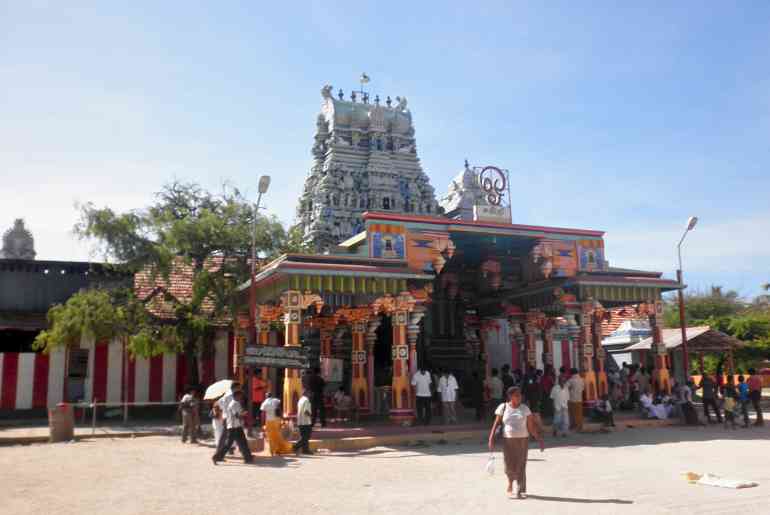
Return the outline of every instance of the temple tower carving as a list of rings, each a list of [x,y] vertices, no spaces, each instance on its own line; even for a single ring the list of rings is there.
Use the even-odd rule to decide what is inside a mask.
[[[298,222],[302,228],[305,240],[317,250],[324,250],[364,230],[361,215],[366,211],[379,211],[430,215],[437,213],[438,207],[433,188],[422,168],[416,150],[415,133],[406,98],[396,97],[395,103],[388,97],[382,106],[378,95],[370,102],[369,93],[353,92],[347,101],[340,89],[335,99],[331,85],[321,89],[322,97],[321,113],[317,116],[315,139],[312,149],[313,165],[305,182],[297,213]]]
[[[23,219],[15,219],[13,227],[4,232],[2,239],[2,246],[0,249],[0,258],[9,259],[15,259],[34,260],[36,255],[34,248],[34,240],[32,234],[25,226]]]

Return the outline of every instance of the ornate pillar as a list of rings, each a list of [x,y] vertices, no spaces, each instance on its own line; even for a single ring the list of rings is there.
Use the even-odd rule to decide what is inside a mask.
[[[573,368],[578,368],[579,364],[573,357],[574,350],[579,344],[580,334],[581,332],[580,327],[577,323],[575,313],[568,312],[564,315],[567,322],[566,327],[566,332],[567,336],[566,341],[567,345],[566,358],[562,355],[562,360],[567,371]]]
[[[600,397],[608,392],[608,384],[605,366],[606,353],[603,348],[602,341],[602,322],[605,313],[603,307],[596,302],[594,311],[592,315],[592,339],[595,358],[596,368],[597,396]]]
[[[593,367],[593,359],[594,355],[592,337],[592,325],[593,301],[587,301],[582,303],[580,330],[578,353],[579,369],[585,385],[584,394],[584,402],[593,403],[598,399],[597,395],[596,376]]]
[[[407,334],[408,317],[409,313],[405,310],[395,310],[392,315],[392,328],[393,332],[392,345],[393,372],[392,387],[392,404],[390,414],[391,420],[398,422],[411,422],[414,418],[414,411],[411,400],[411,389],[408,362],[409,352]]]
[[[408,292],[404,292],[396,297],[389,295],[376,300],[373,305],[373,314],[378,314],[383,311],[391,315],[392,329],[393,333],[392,342],[392,360],[393,364],[392,377],[392,393],[390,419],[395,422],[405,424],[411,424],[415,417],[413,404],[411,398],[411,390],[408,361],[409,357],[409,350],[407,334],[407,330],[409,323],[409,315],[414,309],[416,302],[414,297]]]
[[[544,315],[542,313],[535,311],[529,311],[526,313],[525,332],[524,340],[525,342],[525,349],[526,369],[528,370],[536,368],[536,336],[538,329],[538,327],[541,323],[541,319]]]
[[[259,305],[256,310],[257,345],[269,345],[270,341],[271,323],[280,319],[282,312],[282,308],[270,305]],[[270,391],[277,394],[275,389],[276,385],[271,383],[271,370],[269,367],[261,367],[261,378],[267,384]]]
[[[670,377],[666,362],[667,350],[662,338],[661,327],[657,324],[658,316],[662,316],[663,310],[663,303],[657,300],[655,303],[646,305],[646,309],[652,334],[653,341],[651,348],[654,358],[654,370],[652,376],[653,392],[663,392],[670,394],[671,390]]]
[[[542,329],[543,347],[543,356],[544,370],[546,370],[550,367],[553,368],[553,362],[554,350],[553,346],[554,342],[554,324],[553,319],[547,319],[543,331]]]
[[[417,349],[416,347],[420,332],[420,323],[426,313],[424,308],[417,308],[409,315],[409,323],[407,329],[407,337],[409,348],[409,377],[410,377],[417,372]]]
[[[520,317],[509,317],[508,322],[508,331],[511,348],[511,367],[514,371],[521,368],[521,360],[522,356],[521,347],[523,338],[523,334],[521,330],[521,324]]]
[[[381,319],[377,317],[374,319],[369,321],[367,325],[367,329],[365,337],[367,356],[367,387],[369,394],[369,405],[370,410],[375,406],[374,361],[374,349],[377,339],[376,331],[381,323]]]
[[[367,363],[368,363],[368,355],[365,347],[366,333],[367,328],[365,320],[358,320],[351,323],[352,340],[351,363],[352,368],[351,375],[351,395],[360,413],[368,413],[370,409],[369,378]]]
[[[291,290],[282,294],[282,300],[284,313],[285,335],[285,346],[301,346],[300,338],[302,322],[302,311],[312,304],[323,305],[321,298],[317,295],[313,295],[307,292],[303,295],[300,291]],[[297,369],[285,369],[282,406],[285,417],[296,417],[297,402],[302,394],[301,371]]]

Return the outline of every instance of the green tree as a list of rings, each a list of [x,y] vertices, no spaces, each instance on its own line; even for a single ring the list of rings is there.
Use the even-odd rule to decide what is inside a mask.
[[[255,215],[253,205],[237,189],[225,186],[219,194],[206,191],[196,184],[176,181],[167,185],[157,194],[153,203],[146,208],[119,214],[108,208],[98,208],[89,203],[80,207],[80,219],[74,231],[82,239],[94,242],[107,260],[115,262],[117,267],[129,273],[149,273],[152,280],[160,286],[153,291],[152,298],[138,299],[131,293],[85,293],[50,311],[51,329],[39,339],[38,347],[46,349],[56,345],[70,345],[79,340],[79,333],[103,337],[121,334],[129,338],[131,352],[146,356],[172,349],[182,350],[187,358],[190,383],[197,383],[197,358],[221,322],[236,319],[239,303],[238,286],[249,279],[252,231],[255,227],[257,256],[266,259],[274,257],[288,246],[286,231],[276,218]],[[165,287],[174,271],[181,268],[190,271],[192,287],[189,296],[178,297]],[[159,301],[170,307],[162,316],[154,316],[149,306]],[[88,318],[86,306],[96,308],[99,315]]]
[[[712,325],[707,322],[731,317],[744,309],[744,305],[741,301],[737,292],[733,290],[724,291],[721,286],[712,286],[708,292],[694,292],[685,294],[685,319],[688,326],[699,325]],[[666,327],[680,327],[678,297],[673,296],[666,303],[664,307],[664,323]]]

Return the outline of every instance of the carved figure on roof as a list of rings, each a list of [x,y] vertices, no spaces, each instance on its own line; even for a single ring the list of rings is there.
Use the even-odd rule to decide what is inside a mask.
[[[399,111],[407,111],[407,99],[408,98],[404,97],[397,96],[396,99],[397,104],[395,109]]]
[[[333,99],[332,92],[333,87],[332,86],[327,84],[327,85],[323,86],[321,90],[322,97],[325,99]]]
[[[35,259],[36,253],[34,249],[34,240],[30,231],[26,229],[23,219],[15,219],[13,227],[5,232],[2,239],[2,249],[0,249],[0,258],[11,259],[20,259],[31,260]]]

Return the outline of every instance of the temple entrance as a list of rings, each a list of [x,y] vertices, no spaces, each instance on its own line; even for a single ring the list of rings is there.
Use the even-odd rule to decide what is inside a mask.
[[[374,387],[389,386],[392,384],[392,345],[393,333],[391,320],[391,316],[383,316],[382,321],[376,332],[377,338],[373,353],[374,359]]]

